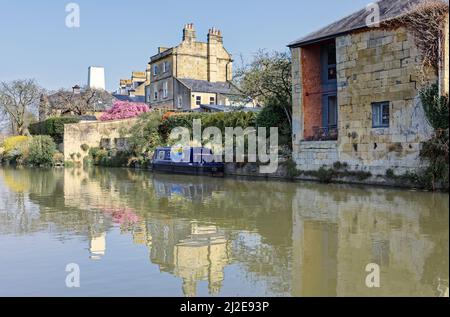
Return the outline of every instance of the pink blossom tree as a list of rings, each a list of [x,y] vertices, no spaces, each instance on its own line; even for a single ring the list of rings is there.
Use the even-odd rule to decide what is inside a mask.
[[[147,104],[143,103],[136,103],[124,101],[116,101],[111,108],[106,111],[100,118],[101,121],[108,121],[132,118],[136,117],[143,113],[150,112],[151,110]]]

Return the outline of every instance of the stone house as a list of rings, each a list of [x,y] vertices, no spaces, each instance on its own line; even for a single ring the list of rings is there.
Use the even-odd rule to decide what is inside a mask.
[[[133,71],[130,79],[120,79],[119,85],[119,89],[116,91],[116,95],[123,95],[143,97],[145,96],[145,86],[149,84],[149,78],[147,78],[148,72],[139,72]]]
[[[370,172],[374,175],[384,175],[389,168],[400,174],[416,170],[421,164],[419,157],[421,143],[429,139],[433,131],[427,121],[419,97],[419,91],[426,85],[438,81],[439,75],[429,71],[425,76],[421,76],[422,60],[421,52],[415,43],[414,35],[403,25],[386,27],[384,23],[406,14],[422,1],[419,0],[383,0],[377,3],[380,14],[380,23],[379,28],[367,22],[372,11],[365,8],[310,35],[289,44],[292,56],[293,92],[293,157],[301,171],[316,170],[323,166],[331,167],[336,162],[346,162],[351,170]],[[442,93],[448,93],[448,49],[448,16],[446,30],[445,58],[440,71],[441,79],[441,87],[446,87]]]
[[[170,48],[159,47],[158,54],[151,57],[147,69],[150,79],[150,84],[146,86],[146,102],[155,108],[177,110],[190,110],[199,108],[203,104],[215,104],[228,105],[237,93],[230,81],[232,77],[232,58],[223,45],[223,39],[221,31],[214,28],[209,30],[206,43],[197,41],[195,29],[193,24],[186,24],[183,31],[183,40],[178,46]]]

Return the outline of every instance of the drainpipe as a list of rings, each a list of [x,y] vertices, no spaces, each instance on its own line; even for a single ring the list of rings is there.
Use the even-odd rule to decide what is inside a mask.
[[[441,32],[439,32],[438,51],[438,88],[439,94],[443,95],[442,82],[442,59],[442,41]]]

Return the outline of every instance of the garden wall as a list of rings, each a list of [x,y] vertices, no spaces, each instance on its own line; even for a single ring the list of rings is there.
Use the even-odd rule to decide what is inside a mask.
[[[136,118],[123,120],[102,122],[98,121],[92,122],[82,122],[75,124],[66,124],[64,127],[64,156],[66,161],[73,161],[82,163],[84,158],[88,156],[88,150],[82,148],[84,144],[90,148],[108,144],[113,148],[119,143],[118,141],[127,137],[126,130],[136,123]]]

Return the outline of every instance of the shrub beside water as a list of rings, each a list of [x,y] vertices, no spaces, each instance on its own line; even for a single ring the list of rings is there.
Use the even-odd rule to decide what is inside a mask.
[[[29,164],[36,165],[53,165],[53,158],[56,151],[56,147],[55,143],[51,137],[44,135],[35,136],[31,139],[29,143],[28,156],[27,160]]]
[[[98,148],[91,148],[89,151],[89,156],[85,159],[84,164],[91,164],[96,166],[111,167],[124,167],[128,166],[128,164],[131,154],[126,151],[117,151],[111,150],[109,151],[104,149]]]
[[[4,161],[11,164],[24,165],[43,165],[50,166],[54,164],[61,164],[64,159],[63,154],[58,152],[52,137],[43,135],[45,136],[36,136],[32,137],[18,136],[11,137],[5,140],[2,146],[3,152],[0,158],[0,161]]]
[[[428,121],[435,130],[431,139],[422,143],[422,148],[420,154],[421,158],[428,163],[428,166],[422,173],[423,186],[434,190],[439,187],[448,191],[449,187],[449,101],[448,96],[440,96],[438,86],[435,84],[423,89],[420,93],[421,101]]]
[[[420,154],[421,158],[428,161],[429,165],[424,172],[424,180],[428,181],[424,185],[429,188],[435,190],[438,186],[448,191],[449,187],[449,129],[444,130],[439,130],[435,132],[432,138],[428,141],[423,143]]]
[[[16,163],[21,164],[27,158],[28,154],[28,146],[29,138],[25,136],[13,136],[5,139],[2,145],[2,154],[0,158],[0,161],[6,161],[12,163]]]

